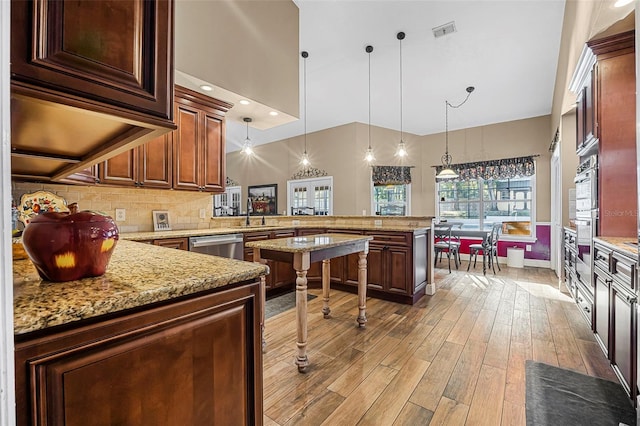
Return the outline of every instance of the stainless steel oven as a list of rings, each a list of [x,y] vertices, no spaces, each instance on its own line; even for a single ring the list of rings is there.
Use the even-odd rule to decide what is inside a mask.
[[[576,230],[577,250],[576,269],[579,279],[588,290],[593,294],[592,279],[592,265],[593,239],[596,235],[597,230],[598,212],[598,185],[597,166],[598,162],[597,155],[590,155],[578,167],[574,182],[576,186]]]

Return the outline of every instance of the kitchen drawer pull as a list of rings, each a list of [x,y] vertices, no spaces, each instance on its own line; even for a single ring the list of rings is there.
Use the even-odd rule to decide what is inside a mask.
[[[625,296],[627,301],[629,304],[633,304],[637,302],[637,297],[633,296]]]

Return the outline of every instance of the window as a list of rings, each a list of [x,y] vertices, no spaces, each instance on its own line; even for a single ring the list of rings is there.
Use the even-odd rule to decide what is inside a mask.
[[[442,220],[463,222],[463,229],[478,229],[489,230],[494,222],[503,222],[503,235],[511,235],[534,236],[535,211],[534,207],[535,193],[535,176],[517,178],[484,180],[480,178],[463,181],[446,181],[438,182],[437,187],[438,206],[437,217]]]
[[[241,191],[241,186],[234,186],[232,187],[227,187],[224,193],[214,195],[214,216],[235,216],[240,215],[241,211],[240,205]]]
[[[388,185],[373,185],[372,208],[372,212],[376,215],[383,215],[406,216],[410,215],[410,200],[411,184],[392,184]]]
[[[288,188],[288,195],[287,199],[288,209],[287,214],[318,215],[333,215],[333,200],[332,195],[333,177],[327,177],[293,180],[287,182]]]

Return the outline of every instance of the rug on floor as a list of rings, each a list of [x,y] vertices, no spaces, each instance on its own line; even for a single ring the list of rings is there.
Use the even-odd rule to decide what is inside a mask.
[[[616,426],[620,424],[629,425],[636,425],[636,413],[629,398],[620,384],[543,363],[526,360],[526,426],[536,426],[607,425]]]
[[[295,290],[266,300],[265,309],[265,318],[267,319],[273,316],[290,309],[295,308],[296,302],[296,295]],[[311,300],[317,297],[317,296],[307,293],[307,300]]]

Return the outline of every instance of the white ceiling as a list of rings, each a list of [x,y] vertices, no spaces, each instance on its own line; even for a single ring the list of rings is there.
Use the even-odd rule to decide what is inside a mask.
[[[300,48],[309,52],[307,63],[307,133],[354,122],[368,123],[368,54],[364,51],[367,44],[375,47],[371,57],[371,124],[400,131],[400,43],[395,35],[401,30],[407,36],[402,42],[402,131],[418,135],[443,132],[445,125],[445,99],[454,105],[464,100],[466,86],[475,86],[475,91],[463,107],[449,111],[449,130],[465,128],[550,114],[551,110],[564,10],[564,0],[542,0],[406,1],[384,0],[367,1],[349,0],[295,0],[300,10]],[[249,133],[254,144],[273,142],[304,133],[304,64],[300,58],[300,90],[301,120],[266,130],[250,128]],[[245,123],[227,120],[227,152],[241,148],[246,135]],[[455,21],[457,32],[436,39],[431,29]]]

